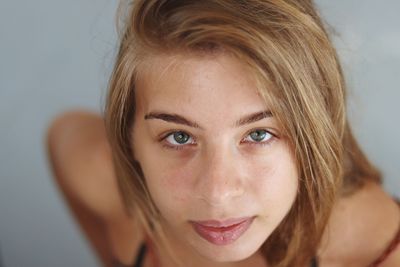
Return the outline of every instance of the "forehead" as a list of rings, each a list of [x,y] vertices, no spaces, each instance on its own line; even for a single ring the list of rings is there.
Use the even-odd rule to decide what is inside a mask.
[[[188,107],[199,112],[203,109],[212,107],[217,111],[228,110],[233,112],[239,109],[244,109],[250,112],[265,109],[265,103],[260,96],[258,92],[252,75],[248,67],[233,56],[225,53],[207,55],[189,54],[160,55],[151,57],[139,65],[136,83],[137,108],[147,110],[154,108],[162,108],[186,111]]]

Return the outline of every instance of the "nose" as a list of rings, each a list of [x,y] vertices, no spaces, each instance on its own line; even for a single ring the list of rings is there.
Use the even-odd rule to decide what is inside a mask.
[[[241,168],[240,155],[231,148],[222,148],[219,146],[204,152],[202,159],[203,163],[202,166],[202,170],[199,174],[196,185],[196,190],[199,198],[213,206],[219,206],[229,204],[233,200],[243,195],[245,191],[245,178],[246,180],[245,170]]]

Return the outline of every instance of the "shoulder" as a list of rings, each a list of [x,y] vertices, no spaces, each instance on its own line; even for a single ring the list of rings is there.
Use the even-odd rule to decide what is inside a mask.
[[[63,113],[56,117],[50,124],[47,134],[47,146],[50,163],[53,170],[56,181],[64,193],[70,194],[72,198],[80,203],[100,218],[105,219],[123,215],[122,201],[121,201],[113,168],[110,148],[107,141],[103,120],[100,115],[92,112],[80,110],[76,110]]]
[[[339,266],[366,266],[378,258],[385,250],[395,236],[400,226],[400,210],[398,204],[384,191],[380,185],[371,182],[350,196],[341,198],[337,201],[322,240],[319,253],[323,262],[328,266],[335,263]],[[384,264],[389,264],[390,259],[398,256],[399,252],[399,248],[388,257]],[[381,265],[389,267],[395,265]],[[399,263],[397,259],[397,266],[397,267]]]
[[[132,261],[133,254],[143,238],[142,231],[135,215],[131,217],[126,214],[118,187],[111,155],[111,151],[107,139],[103,119],[99,114],[82,110],[77,110],[62,113],[52,121],[47,132],[47,146],[49,159],[56,182],[81,226],[104,262],[109,262],[112,257],[124,262]]]

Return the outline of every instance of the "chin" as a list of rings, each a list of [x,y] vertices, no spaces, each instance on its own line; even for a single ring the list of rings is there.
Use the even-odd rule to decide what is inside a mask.
[[[212,256],[214,261],[219,262],[236,262],[244,260],[248,258],[254,254],[257,250],[258,249],[239,248],[241,249],[232,249],[224,251],[218,251],[218,249],[215,250]]]
[[[201,247],[197,248],[198,253],[205,258],[211,261],[218,262],[236,262],[244,260],[248,258],[258,251],[259,246],[251,246],[251,244],[247,244],[243,243],[244,244],[238,244],[227,246],[222,247],[218,246],[208,246],[207,248]]]
[[[250,257],[257,252],[264,242],[266,238],[264,238],[260,235],[251,235],[241,239],[237,240],[233,243],[228,245],[220,246],[212,244],[205,240],[197,240],[196,244],[192,244],[193,248],[203,257],[211,261],[218,262],[236,262],[244,260]]]

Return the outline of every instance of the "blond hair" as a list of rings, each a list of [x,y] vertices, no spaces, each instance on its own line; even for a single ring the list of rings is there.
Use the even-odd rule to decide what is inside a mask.
[[[246,1],[218,0],[174,0],[135,0],[129,7],[123,26],[119,50],[110,83],[105,113],[106,126],[113,153],[115,166],[120,189],[128,211],[137,210],[150,235],[159,230],[154,223],[157,210],[148,192],[140,166],[133,157],[131,130],[134,124],[136,80],[141,63],[151,56],[162,54],[193,53],[230,53],[241,61],[247,67],[257,83],[259,92],[266,101],[287,135],[293,149],[300,176],[298,193],[294,204],[286,217],[262,246],[262,251],[271,266],[300,266],[310,260],[316,250],[336,197],[341,194],[350,194],[364,184],[366,180],[380,181],[379,174],[363,154],[352,134],[346,116],[345,82],[335,49],[311,0],[250,0]]]

